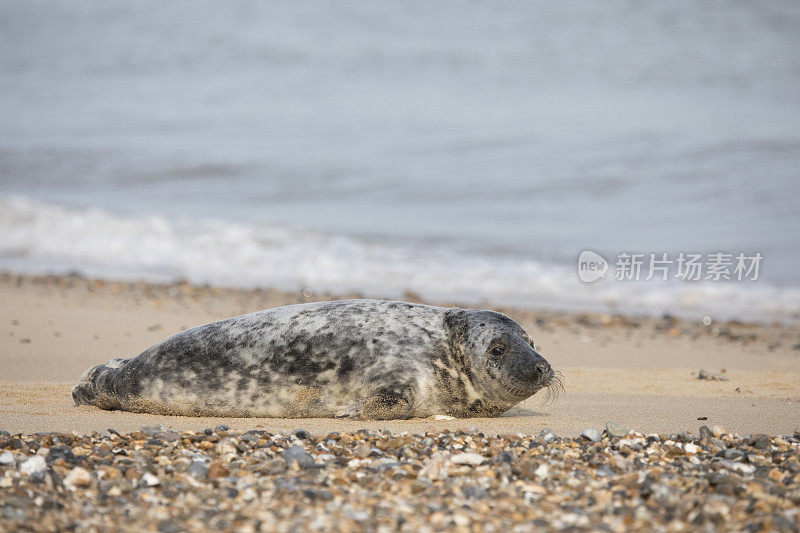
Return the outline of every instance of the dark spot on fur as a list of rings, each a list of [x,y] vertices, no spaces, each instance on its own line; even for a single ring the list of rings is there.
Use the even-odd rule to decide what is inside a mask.
[[[337,376],[340,378],[344,378],[350,374],[354,370],[355,366],[354,360],[349,355],[345,355],[342,359],[337,370]]]
[[[380,388],[376,393],[379,403],[385,407],[395,407],[399,402],[407,401],[405,392],[406,387],[402,385],[394,385]]]

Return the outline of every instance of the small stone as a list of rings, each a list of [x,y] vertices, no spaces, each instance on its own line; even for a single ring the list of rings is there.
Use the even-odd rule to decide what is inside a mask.
[[[122,474],[120,470],[116,468],[112,467],[107,467],[101,471],[103,475],[102,479],[106,480],[111,479],[122,479]]]
[[[267,461],[264,466],[264,470],[267,474],[274,475],[282,473],[287,470],[287,463],[283,460],[279,458],[274,458]]]
[[[750,445],[757,449],[762,450],[769,450],[771,446],[770,438],[765,435],[755,435],[749,440]]]
[[[13,453],[7,451],[0,454],[0,465],[5,466],[11,466],[15,465],[15,459]]]
[[[556,436],[550,428],[545,428],[538,434],[538,439],[546,444],[552,443],[556,440]]]
[[[785,474],[782,471],[777,468],[773,468],[768,472],[768,477],[773,480],[779,482],[783,480]]]
[[[222,455],[230,453],[231,454],[237,454],[238,450],[234,442],[229,438],[225,438],[216,445],[216,450],[218,454]]]
[[[208,468],[208,477],[213,479],[214,478],[222,478],[230,476],[230,471],[224,466],[220,463],[215,461],[210,464]]]
[[[429,481],[442,481],[447,479],[449,475],[449,472],[446,459],[446,455],[442,452],[436,452],[431,457],[423,466],[418,475],[418,477],[431,480]]]
[[[85,457],[91,455],[91,450],[79,446],[77,447],[72,448],[72,452],[74,456],[81,457]]]
[[[305,440],[309,439],[311,435],[310,434],[307,430],[303,429],[298,429],[294,431],[294,434],[298,439]]]
[[[713,433],[709,427],[704,425],[700,427],[700,436],[702,440],[710,440],[714,438],[714,434]]]
[[[371,447],[365,443],[362,442],[353,449],[353,455],[359,458],[365,458],[369,456],[371,452]]]
[[[284,451],[283,457],[287,465],[291,466],[292,462],[296,462],[302,468],[308,468],[316,466],[316,463],[313,457],[308,453],[305,450],[301,445],[293,445]]]
[[[698,446],[693,443],[688,443],[684,445],[684,448],[685,452],[691,454],[695,454],[699,453],[702,449]]]
[[[186,530],[181,523],[177,521],[171,520],[163,520],[159,522],[157,530],[161,533],[180,533]]]
[[[464,465],[477,466],[483,463],[486,459],[479,454],[475,453],[464,453],[455,455],[450,458],[450,462],[454,464],[460,465]]]
[[[618,456],[613,457],[611,461],[611,465],[619,472],[624,472],[628,470],[632,467],[632,461],[621,456],[617,455]]]
[[[595,473],[597,477],[613,477],[615,474],[614,470],[608,465],[603,465],[599,466]]]
[[[160,484],[160,480],[154,475],[148,472],[142,476],[141,481],[146,485],[151,487],[156,486]]]
[[[81,467],[74,467],[64,479],[64,485],[71,490],[80,487],[86,487],[90,485],[92,481],[92,477],[89,471]]]
[[[140,431],[151,437],[160,437],[166,430],[165,426],[161,425],[155,425],[153,426],[145,426],[140,428]]]
[[[209,476],[209,468],[204,462],[200,461],[194,461],[187,470],[187,473],[197,479],[202,480]]]
[[[581,436],[585,438],[594,442],[599,442],[602,438],[602,434],[597,430],[593,428],[588,428],[581,433]]]
[[[714,373],[701,369],[698,373],[698,380],[721,381],[729,381],[729,378],[723,375],[718,373]]]
[[[23,461],[19,468],[20,472],[29,476],[36,477],[43,477],[45,470],[46,472],[47,466],[46,461],[44,457],[40,455],[34,455]]]
[[[615,422],[611,421],[607,421],[606,426],[606,431],[609,437],[624,437],[629,434],[629,430],[621,425]]]
[[[177,433],[171,430],[166,430],[168,431],[165,431],[161,438],[165,441],[168,442],[175,442],[179,440],[180,440],[180,435]]]
[[[455,417],[448,415],[438,414],[440,415],[434,415],[434,420],[443,421],[455,420]]]
[[[745,453],[740,450],[736,449],[729,449],[724,451],[724,455],[725,459],[732,461],[742,461],[745,457]]]
[[[466,498],[471,499],[483,499],[488,497],[489,495],[488,491],[482,487],[478,485],[468,485],[462,489],[462,492]]]
[[[550,473],[550,467],[545,463],[543,463],[538,466],[534,472],[534,475],[540,480],[545,480],[549,477]]]

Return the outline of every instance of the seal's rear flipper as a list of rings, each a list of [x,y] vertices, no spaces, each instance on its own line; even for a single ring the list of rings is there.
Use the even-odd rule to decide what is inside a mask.
[[[72,396],[76,405],[86,404],[96,406],[105,409],[117,409],[121,408],[121,404],[111,388],[112,383],[111,379],[114,375],[116,370],[126,360],[122,359],[112,359],[105,364],[91,367],[84,372],[79,380],[79,382],[72,390]]]

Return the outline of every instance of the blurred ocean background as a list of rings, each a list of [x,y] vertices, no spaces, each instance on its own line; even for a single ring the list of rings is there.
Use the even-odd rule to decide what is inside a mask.
[[[16,272],[73,272],[116,278],[189,281],[234,286],[362,292],[365,296],[400,297],[406,292],[468,304],[510,303],[535,308],[593,309],[763,320],[799,320],[800,297],[800,3],[791,1],[746,3],[718,2],[364,2],[40,2],[5,0],[0,11],[0,269]],[[593,249],[611,258],[619,252],[759,252],[764,256],[758,281],[724,283],[663,281],[580,283],[575,265],[579,252]]]

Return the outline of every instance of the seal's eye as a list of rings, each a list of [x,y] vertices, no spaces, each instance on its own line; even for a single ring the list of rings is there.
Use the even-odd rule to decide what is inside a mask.
[[[502,356],[505,352],[505,347],[501,346],[496,346],[491,349],[491,354],[496,357],[498,357]]]

